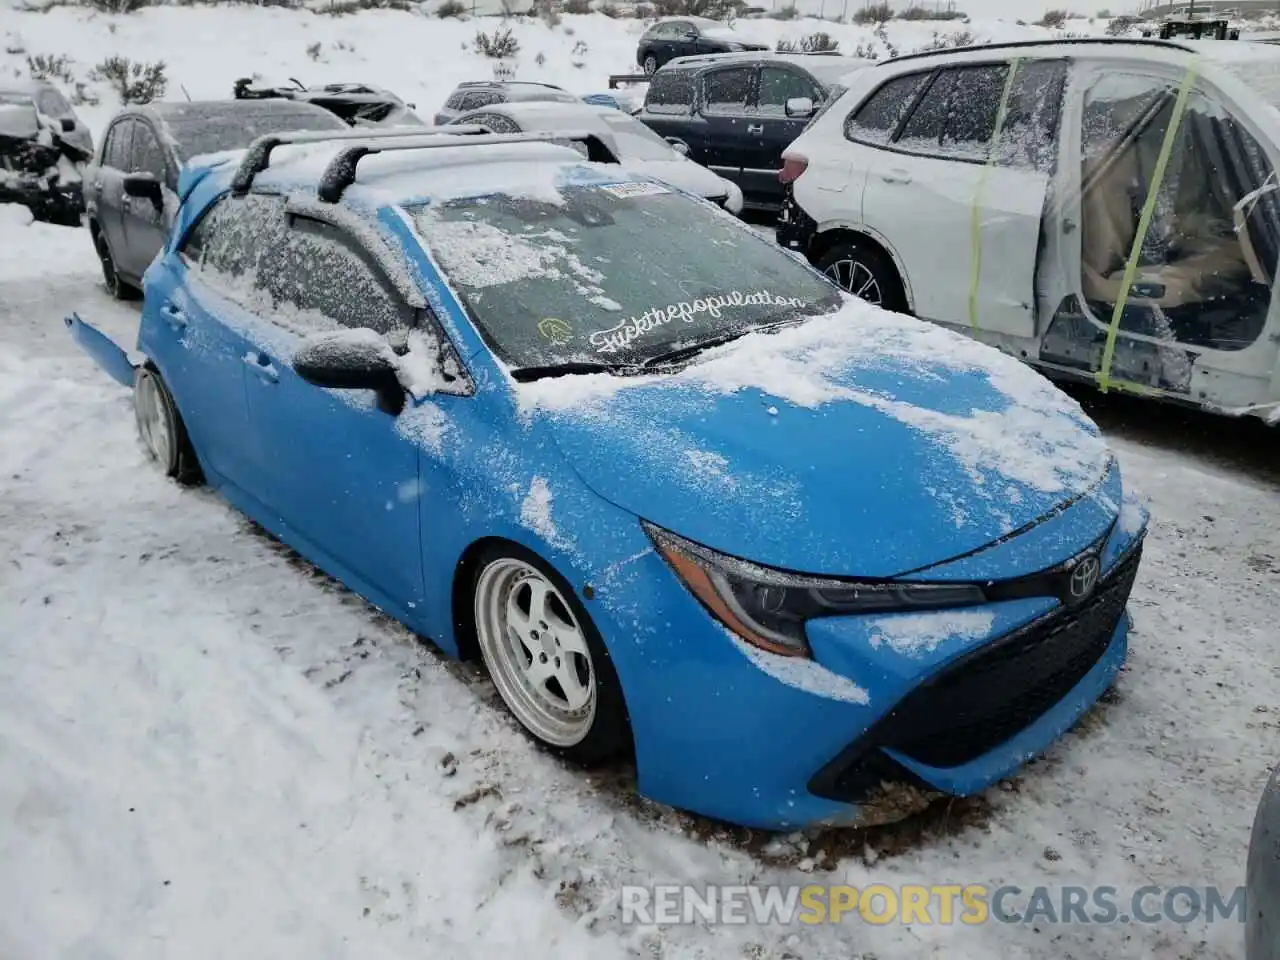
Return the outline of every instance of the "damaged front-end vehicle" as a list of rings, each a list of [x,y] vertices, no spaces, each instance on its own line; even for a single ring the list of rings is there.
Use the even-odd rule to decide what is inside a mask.
[[[28,207],[35,219],[66,226],[79,226],[84,209],[81,170],[90,157],[80,148],[61,135],[75,130],[74,122],[67,119],[55,122],[40,114],[34,100],[25,94],[0,93],[0,203],[16,203]]]

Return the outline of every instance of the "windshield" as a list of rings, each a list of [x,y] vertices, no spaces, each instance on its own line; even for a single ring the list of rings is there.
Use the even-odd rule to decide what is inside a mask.
[[[543,197],[492,196],[410,208],[417,227],[495,353],[514,369],[577,363],[629,366],[701,343],[719,341],[753,329],[835,309],[840,303],[839,290],[783,251],[720,213],[656,183],[637,182],[562,188],[562,204]]]
[[[336,116],[318,108],[282,109],[274,102],[270,108],[260,110],[246,109],[235,102],[225,109],[166,117],[168,127],[176,144],[180,158],[185,161],[195,156],[245,148],[259,136],[270,133],[302,131],[348,130],[348,126]]]
[[[669,161],[680,158],[667,141],[641,122],[615,110],[609,114],[600,116],[601,121],[607,125],[615,140],[620,157],[624,161],[630,159],[638,160]]]
[[[28,139],[36,136],[41,130],[33,99],[27,95],[12,93],[0,93],[0,135],[15,138]]]

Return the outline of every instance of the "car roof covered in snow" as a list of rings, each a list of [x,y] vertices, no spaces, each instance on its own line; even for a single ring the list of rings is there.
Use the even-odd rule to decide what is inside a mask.
[[[924,70],[936,64],[975,61],[989,61],[996,57],[1055,58],[1067,55],[1104,59],[1139,59],[1181,63],[1193,56],[1220,63],[1235,63],[1242,60],[1257,61],[1272,61],[1280,57],[1280,49],[1264,44],[1252,44],[1235,41],[1177,39],[1092,37],[1002,42],[908,54],[879,61],[878,65],[882,70],[910,64]]]
[[[614,164],[588,163],[574,147],[548,142],[517,142],[500,144],[472,144],[368,155],[360,162],[355,181],[342,196],[363,207],[400,206],[505,193],[533,196],[551,196],[560,184],[609,184],[636,180],[637,176]],[[341,150],[352,142],[337,143],[328,142],[279,147],[271,156],[271,165],[253,179],[252,192],[290,195],[316,193],[325,170]],[[194,159],[186,178],[202,181],[190,191],[195,206],[201,208],[229,189],[245,150]],[[439,138],[464,142],[461,137],[441,134]]]

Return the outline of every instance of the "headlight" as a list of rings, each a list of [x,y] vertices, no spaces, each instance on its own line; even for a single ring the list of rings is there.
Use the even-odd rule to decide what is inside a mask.
[[[646,522],[641,523],[658,550],[688,588],[720,622],[744,640],[772,653],[801,657],[810,656],[804,624],[813,618],[880,612],[899,612],[969,606],[987,602],[982,590],[974,584],[921,584],[898,582],[865,582],[843,579],[809,577],[764,567],[717,553]]]

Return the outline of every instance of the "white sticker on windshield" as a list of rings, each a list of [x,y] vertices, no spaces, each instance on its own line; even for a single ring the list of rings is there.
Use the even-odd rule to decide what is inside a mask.
[[[620,198],[629,198],[670,193],[669,189],[656,183],[642,182],[628,182],[600,186],[600,189]]]

